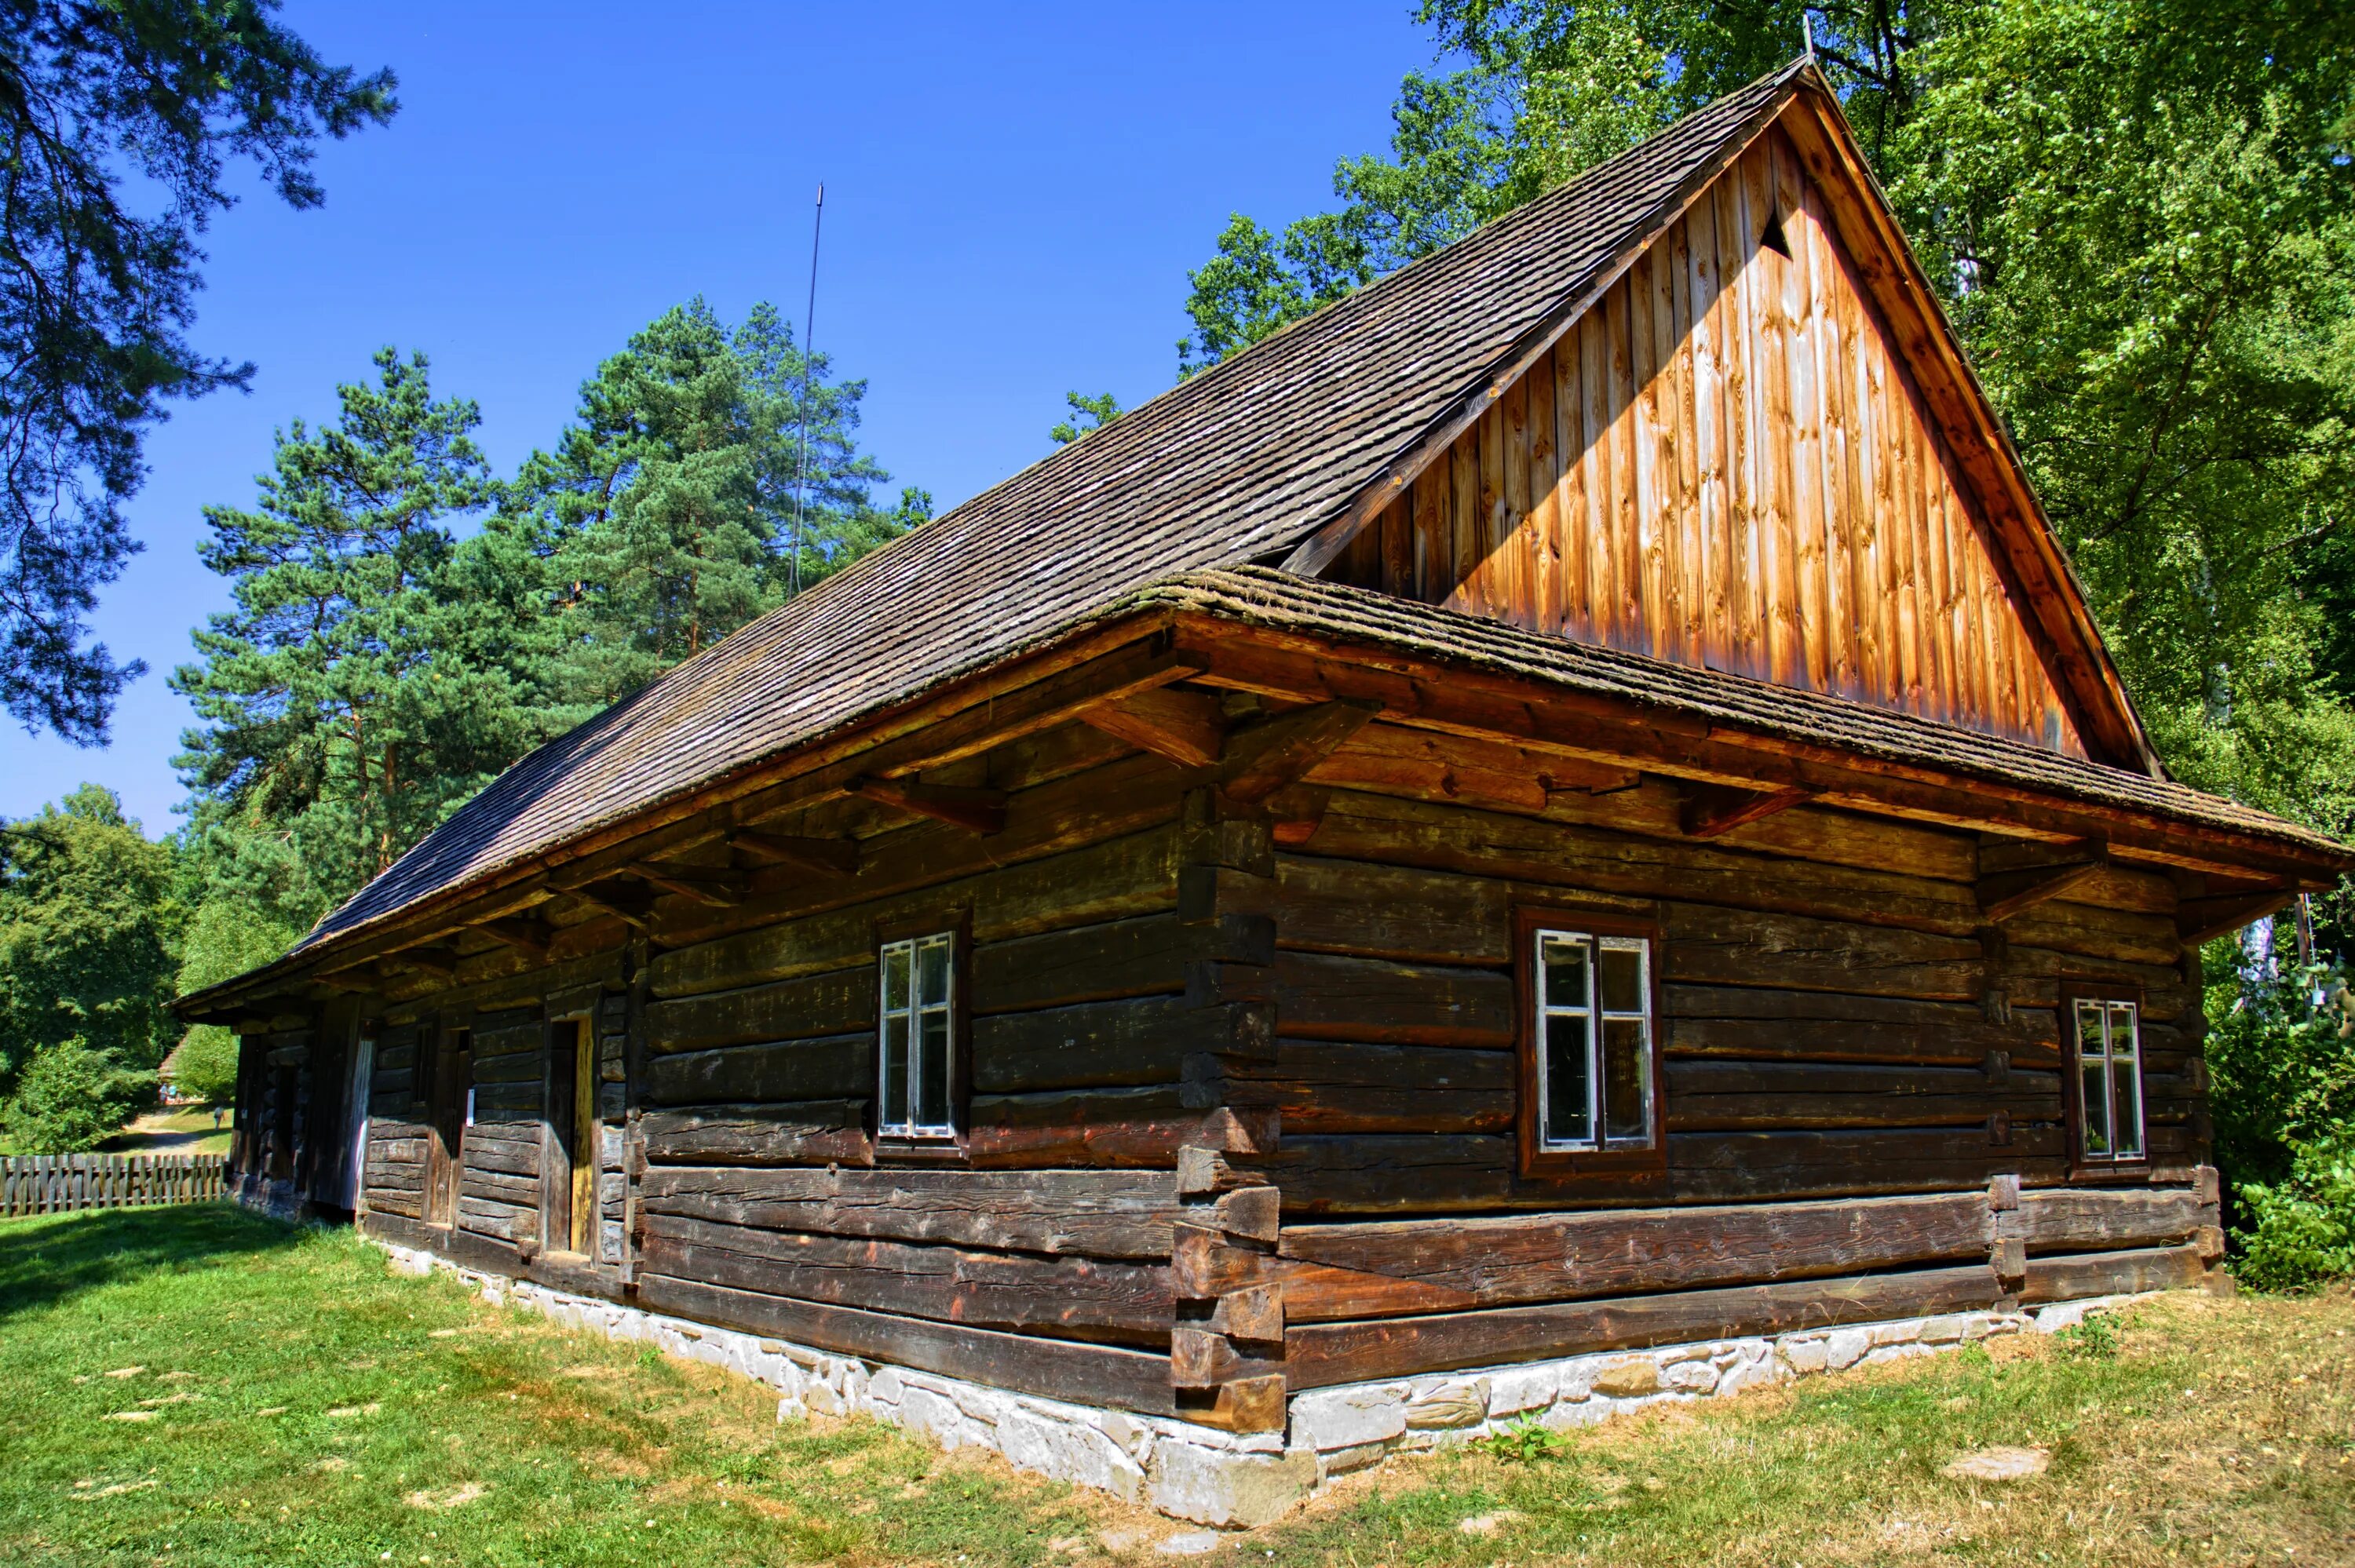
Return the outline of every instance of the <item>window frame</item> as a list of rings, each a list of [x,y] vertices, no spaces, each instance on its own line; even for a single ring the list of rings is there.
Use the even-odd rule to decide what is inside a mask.
[[[2064,1033],[2064,1087],[2070,1171],[2074,1179],[2143,1178],[2151,1168],[2147,1046],[2140,1028],[2146,1007],[2142,988],[2131,984],[2080,980],[2064,982],[2060,991],[2061,1025]],[[2097,1004],[2105,1012],[2121,1007],[2130,1010],[2134,1032],[2134,1071],[2137,1150],[2126,1156],[2092,1154],[2085,1145],[2090,1124],[2083,1083],[2084,1061],[2080,1009]],[[2105,1086],[2115,1083],[2111,1074],[2105,1073]],[[2115,1145],[2115,1121],[2113,1114],[2112,1140]],[[2105,1043],[2105,1061],[2112,1061]]]
[[[873,1094],[868,1121],[879,1156],[915,1160],[964,1159],[970,1133],[970,944],[968,922],[961,913],[878,927]],[[913,994],[921,969],[918,959],[924,946],[944,941],[948,947],[945,1042],[948,1056],[945,1093],[948,1120],[945,1124],[885,1123],[885,1033],[892,1011],[889,1005],[889,957],[896,948],[910,952],[911,1005],[906,1011],[914,1042],[924,1004]],[[907,1085],[911,1115],[916,1103],[916,1083]]]
[[[1559,906],[1521,906],[1514,911],[1514,958],[1518,1097],[1516,1120],[1521,1172],[1551,1177],[1631,1177],[1665,1173],[1667,1105],[1661,1033],[1664,1016],[1660,929],[1657,922]],[[1643,1142],[1613,1144],[1604,1138],[1585,1146],[1546,1142],[1542,1122],[1544,1072],[1539,941],[1545,935],[1581,937],[1593,941],[1598,953],[1605,941],[1642,941],[1643,953],[1648,1127]],[[1590,1020],[1603,1017],[1599,995],[1590,991]]]

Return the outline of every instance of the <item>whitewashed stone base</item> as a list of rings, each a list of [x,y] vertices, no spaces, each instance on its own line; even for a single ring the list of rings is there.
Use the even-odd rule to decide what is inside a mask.
[[[1314,1390],[1291,1398],[1288,1434],[1230,1434],[1175,1419],[1068,1404],[703,1324],[468,1268],[428,1253],[378,1241],[399,1271],[421,1277],[438,1268],[474,1284],[487,1303],[533,1308],[562,1326],[655,1345],[666,1353],[726,1369],[780,1391],[779,1421],[810,1414],[866,1415],[917,1432],[950,1450],[971,1446],[996,1451],[1018,1468],[1102,1489],[1182,1520],[1231,1529],[1269,1523],[1331,1478],[1405,1454],[1487,1435],[1531,1419],[1550,1427],[1583,1426],[1657,1404],[1719,1396],[1812,1374],[1945,1351],[2004,1334],[2054,1331],[2141,1297],[2105,1297],[2056,1304],[2028,1312],[1980,1311],[1521,1363],[1498,1368]]]

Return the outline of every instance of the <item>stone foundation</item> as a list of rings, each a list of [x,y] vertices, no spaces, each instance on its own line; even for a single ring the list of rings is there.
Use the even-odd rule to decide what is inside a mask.
[[[487,1302],[533,1308],[563,1326],[657,1345],[664,1352],[730,1370],[780,1391],[779,1418],[862,1414],[911,1429],[951,1449],[970,1446],[996,1450],[1018,1468],[1095,1488],[1180,1519],[1231,1529],[1271,1522],[1331,1478],[1376,1464],[1393,1454],[1424,1450],[1532,1421],[1555,1428],[1587,1425],[1656,1404],[1721,1396],[1793,1378],[1945,1351],[1997,1336],[2065,1329],[2094,1310],[2142,1298],[2104,1296],[2017,1312],[1989,1310],[1582,1356],[1461,1372],[1311,1390],[1290,1399],[1288,1434],[1230,1434],[1173,1419],[1062,1403],[702,1324],[459,1266],[431,1254],[378,1241],[400,1271],[422,1276],[439,1267],[474,1283]]]

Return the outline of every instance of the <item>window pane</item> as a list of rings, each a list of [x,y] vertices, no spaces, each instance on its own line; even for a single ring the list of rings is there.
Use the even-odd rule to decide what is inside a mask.
[[[1634,1013],[1645,1012],[1643,977],[1643,955],[1639,948],[1606,948],[1599,955],[1602,1006],[1607,1012]]]
[[[2115,1130],[2113,1157],[2122,1159],[2138,1158],[2142,1153],[2135,1067],[2132,1059],[2113,1061],[2111,1067],[2113,1121]]]
[[[949,963],[952,944],[944,939],[926,942],[919,951],[922,982],[919,994],[921,1004],[930,1006],[945,1006],[949,1000]]]
[[[881,1045],[879,1123],[886,1127],[905,1126],[908,1120],[908,1063],[909,1021],[905,1012],[888,1014],[882,1022]]]
[[[2109,1158],[2111,1153],[2110,1119],[2104,1065],[2097,1056],[2090,1054],[2081,1064],[2081,1081],[2083,1086],[2084,1152],[2089,1158]]]
[[[1644,1024],[1639,1018],[1606,1018],[1603,1024],[1603,1072],[1605,1134],[1609,1139],[1644,1139],[1647,1132],[1645,1100],[1646,1068]],[[1616,955],[1605,955],[1606,999],[1608,994],[1609,959]]]
[[[883,973],[883,1000],[886,1009],[905,1009],[909,1004],[909,990],[911,950],[906,944],[896,944],[883,949],[881,959]]]
[[[1545,1141],[1557,1143],[1589,1141],[1592,1138],[1589,1098],[1588,1020],[1579,1017],[1551,1017],[1545,1020],[1546,1067],[1545,1126],[1540,1131]]]
[[[937,1128],[949,1125],[949,1013],[943,1009],[932,1009],[922,1014],[920,1037],[921,1050],[918,1092],[919,1101],[914,1120],[920,1126]]]
[[[1541,941],[1542,1005],[1553,1008],[1585,1008],[1589,1003],[1588,973],[1588,949],[1584,941],[1548,937]]]
[[[2080,1053],[2088,1057],[2099,1055],[2105,1048],[2104,1009],[2098,1001],[2082,1001],[2076,1003],[2077,1037]]]
[[[2110,1054],[2115,1058],[2131,1058],[2137,1054],[2136,1009],[2130,1004],[2117,1004],[2109,1009],[2110,1038]]]

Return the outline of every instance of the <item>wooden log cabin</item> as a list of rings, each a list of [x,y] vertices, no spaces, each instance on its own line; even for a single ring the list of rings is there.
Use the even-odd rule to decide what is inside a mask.
[[[848,1358],[1228,1432],[1280,1434],[1305,1391],[1610,1350],[2197,1284],[2219,1263],[2197,948],[2355,865],[2346,845],[2166,779],[2019,460],[1818,76],[1795,66],[1195,378],[830,579],[524,760],[274,964],[180,1003],[244,1035],[236,1171],[253,1199],[356,1213],[368,1234],[477,1268]]]

